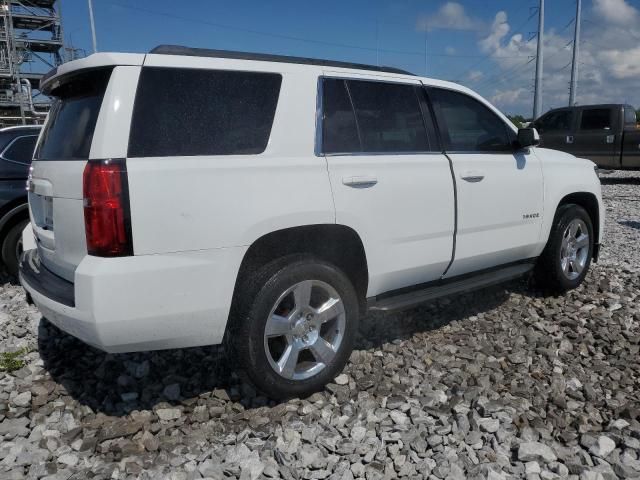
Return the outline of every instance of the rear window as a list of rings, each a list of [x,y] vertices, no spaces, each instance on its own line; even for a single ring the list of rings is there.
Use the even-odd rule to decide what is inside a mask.
[[[104,95],[112,70],[112,68],[84,72],[69,79],[50,93],[54,100],[43,132],[41,141],[37,148],[35,158],[39,160],[84,160],[88,159],[95,128],[98,116]]]
[[[272,73],[146,67],[141,74],[134,109],[129,145],[128,157],[196,156],[211,155],[248,155],[262,153],[266,148],[270,136],[282,80],[281,75]]]

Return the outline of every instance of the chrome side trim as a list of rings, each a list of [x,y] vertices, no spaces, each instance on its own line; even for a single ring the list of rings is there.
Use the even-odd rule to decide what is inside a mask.
[[[319,76],[317,83],[316,115],[316,128],[314,146],[314,153],[316,157],[320,157],[324,156],[322,152],[323,121],[323,76]]]

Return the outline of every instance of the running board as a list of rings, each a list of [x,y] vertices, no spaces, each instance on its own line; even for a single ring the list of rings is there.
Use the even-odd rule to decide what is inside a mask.
[[[413,291],[400,293],[396,295],[384,295],[368,299],[367,304],[369,310],[380,311],[393,311],[407,309],[436,299],[454,294],[476,290],[503,283],[520,277],[533,270],[534,264],[530,263],[521,263],[482,273],[475,274],[471,276],[467,275],[460,279],[455,279],[432,282],[430,286]]]

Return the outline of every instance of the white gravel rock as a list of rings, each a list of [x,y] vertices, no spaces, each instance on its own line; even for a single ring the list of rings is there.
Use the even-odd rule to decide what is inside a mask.
[[[615,442],[610,438],[606,436],[600,435],[594,444],[590,447],[589,451],[594,455],[601,458],[605,458],[615,450],[616,446]]]
[[[560,297],[543,297],[524,281],[457,296],[397,314],[370,314],[362,318],[357,345],[346,368],[326,389],[307,398],[275,403],[245,383],[233,360],[217,347],[110,355],[86,346],[42,319],[37,309],[26,304],[23,289],[8,283],[0,286],[0,353],[27,347],[23,369],[0,373],[0,478],[87,478],[191,480],[195,478],[317,480],[385,479],[440,480],[448,479],[609,480],[640,477],[640,191],[640,171],[602,174],[607,227],[601,261],[593,266],[583,286]]]
[[[519,445],[518,452],[518,459],[523,462],[540,461],[548,463],[555,461],[558,458],[550,447],[540,442],[524,442]]]

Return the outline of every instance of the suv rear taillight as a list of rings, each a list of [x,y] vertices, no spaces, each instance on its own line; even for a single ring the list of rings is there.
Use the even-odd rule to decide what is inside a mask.
[[[89,161],[84,169],[83,181],[84,212],[87,248],[88,254],[103,257],[116,257],[133,255],[133,249],[131,229],[127,174],[125,160],[111,160]]]

